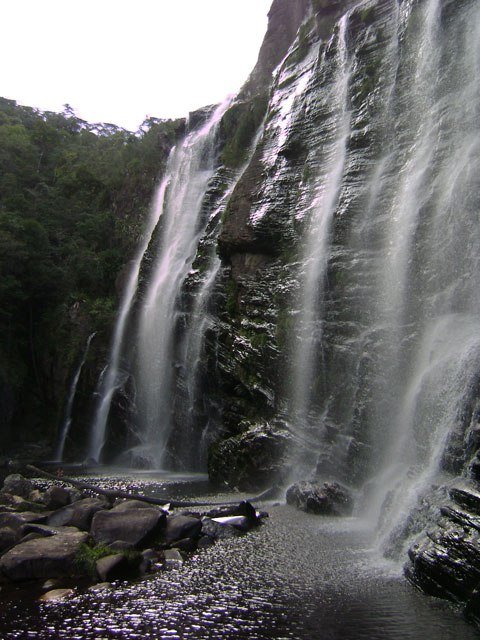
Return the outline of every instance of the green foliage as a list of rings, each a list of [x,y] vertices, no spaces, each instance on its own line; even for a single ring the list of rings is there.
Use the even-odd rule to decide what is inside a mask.
[[[92,331],[106,331],[114,315],[116,303],[113,297],[117,275],[135,247],[159,175],[165,165],[169,150],[182,130],[183,122],[147,119],[136,134],[107,123],[89,124],[76,117],[72,108],[67,104],[63,113],[44,112],[19,105],[14,101],[0,98],[0,336],[0,379],[7,380],[14,393],[22,396],[22,407],[30,404],[30,411],[39,421],[51,419],[51,407],[56,402],[52,388],[55,362],[69,351],[72,343],[68,334],[68,309],[76,302],[82,302]]]
[[[103,557],[112,555],[112,550],[103,545],[98,545],[93,547],[83,543],[79,547],[74,562],[75,567],[79,574],[87,575],[92,578],[96,578],[97,575],[96,570],[96,562]]]
[[[238,303],[237,304],[238,290],[238,286],[235,280],[232,278],[227,282],[226,289],[226,311],[228,315],[232,317],[236,315]]]

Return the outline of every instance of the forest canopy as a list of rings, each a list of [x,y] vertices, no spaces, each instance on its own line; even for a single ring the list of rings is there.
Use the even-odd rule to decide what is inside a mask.
[[[21,412],[33,413],[41,422],[41,415],[54,405],[55,374],[44,369],[55,365],[60,342],[68,355],[68,341],[76,340],[68,326],[68,309],[79,303],[93,330],[102,331],[109,327],[116,305],[115,280],[138,240],[156,182],[164,167],[169,150],[183,127],[183,120],[167,121],[149,118],[133,133],[109,123],[90,124],[78,118],[70,106],[66,104],[63,113],[45,112],[0,97],[0,406],[5,414],[18,414],[18,403],[12,400],[28,387],[28,394],[37,399]],[[76,346],[70,345],[72,354],[77,352]]]

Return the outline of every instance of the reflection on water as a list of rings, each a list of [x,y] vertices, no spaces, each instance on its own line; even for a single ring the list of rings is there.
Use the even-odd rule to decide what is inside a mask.
[[[123,638],[130,640],[141,638],[285,638],[333,640],[449,639],[457,637],[468,640],[478,635],[449,604],[416,593],[404,580],[398,568],[378,562],[368,548],[366,532],[353,520],[325,520],[296,511],[289,507],[268,505],[270,517],[264,526],[239,539],[222,541],[215,547],[201,552],[182,566],[133,584],[121,583],[114,591],[100,593],[82,592],[66,603],[39,605],[25,597],[4,604],[0,613],[0,637],[5,639],[42,638],[80,639]],[[177,478],[173,484],[154,493],[174,493],[176,497],[196,497],[193,484],[205,491],[208,485],[200,478]],[[121,486],[153,492],[148,479],[125,478]]]

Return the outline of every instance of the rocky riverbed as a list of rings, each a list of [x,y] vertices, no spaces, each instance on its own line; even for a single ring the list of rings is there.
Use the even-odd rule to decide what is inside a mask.
[[[324,640],[423,640],[427,637],[445,640],[455,637],[470,640],[477,637],[477,632],[463,618],[461,612],[444,601],[426,597],[409,585],[403,576],[402,565],[385,561],[376,554],[369,524],[353,517],[319,517],[288,505],[263,502],[260,506],[270,514],[265,526],[254,527],[248,534],[219,540],[213,546],[193,554],[183,563],[173,562],[136,580],[116,580],[110,586],[99,584],[92,590],[81,579],[61,583],[73,591],[61,601],[38,601],[42,583],[34,594],[27,583],[14,583],[15,590],[2,592],[3,605],[0,611],[0,637],[4,640],[58,640],[77,640],[160,638],[290,638],[303,640],[320,637]],[[217,503],[247,498],[244,494],[220,493],[209,485],[205,476],[167,478],[164,474],[128,474],[109,476],[104,472],[88,481],[99,485],[158,497]]]
[[[77,578],[94,584],[134,578],[165,569],[168,565],[182,563],[185,558],[197,551],[214,545],[217,540],[237,537],[260,525],[266,514],[257,512],[250,502],[244,500],[236,505],[221,506],[205,511],[184,510],[173,513],[168,505],[160,507],[140,499],[110,499],[104,495],[94,496],[58,483],[50,484],[45,490],[20,474],[10,474],[5,480],[0,493],[0,578],[7,586],[13,583],[41,581],[46,585],[44,599],[60,598],[70,595],[71,589],[60,588],[62,581]]]

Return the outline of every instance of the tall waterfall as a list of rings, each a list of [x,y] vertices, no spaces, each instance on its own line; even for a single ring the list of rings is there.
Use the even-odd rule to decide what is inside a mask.
[[[300,291],[292,335],[294,350],[293,428],[305,437],[305,424],[309,425],[307,446],[304,457],[320,478],[334,477],[359,484],[369,481],[368,504],[374,521],[382,514],[381,543],[388,549],[402,534],[408,517],[420,499],[449,467],[448,458],[455,443],[468,437],[468,406],[480,372],[480,126],[480,4],[466,1],[461,12],[455,2],[428,0],[420,2],[362,2],[343,17],[317,65],[327,79],[322,89],[325,103],[321,122],[328,134],[318,145],[313,199],[299,276]]]
[[[202,207],[207,188],[216,168],[215,164],[218,151],[216,144],[217,125],[231,102],[231,97],[214,110],[213,114],[204,126],[191,132],[174,152],[169,170],[168,185],[163,204],[163,214],[151,247],[154,256],[154,260],[143,297],[138,321],[137,354],[138,420],[136,434],[140,443],[131,452],[134,458],[158,468],[166,464],[166,448],[173,425],[175,365],[173,356],[180,318],[178,303],[183,284],[192,266],[200,239],[209,219]],[[207,322],[206,318],[197,317],[204,304],[205,298],[213,283],[217,266],[213,263],[202,288],[196,299],[196,307],[192,313],[198,323]],[[187,346],[184,365],[189,367],[193,377],[200,349],[200,339],[192,338],[192,344]],[[198,336],[202,335],[201,329],[197,326]]]
[[[90,434],[88,457],[89,458],[100,462],[106,436],[107,424],[113,397],[115,392],[125,380],[125,374],[121,366],[126,329],[129,321],[137,290],[141,264],[153,233],[163,209],[163,205],[169,174],[168,168],[171,164],[172,158],[170,157],[165,176],[156,193],[144,234],[136,255],[130,267],[128,278],[122,296],[112,339],[108,363],[101,375],[96,389],[97,404]]]
[[[338,200],[347,152],[347,143],[350,132],[350,115],[348,97],[348,90],[352,69],[346,40],[349,13],[341,19],[338,30],[333,36],[329,46],[335,49],[334,59],[328,63],[333,66],[333,80],[322,98],[323,106],[328,123],[326,127],[328,134],[324,140],[322,171],[316,178],[317,189],[311,207],[310,227],[306,239],[302,259],[302,282],[296,340],[292,365],[293,380],[292,413],[304,440],[309,438],[308,416],[312,390],[311,381],[315,365],[315,361],[322,358],[322,304],[324,283],[328,262],[331,227],[334,214],[338,205]],[[302,461],[295,466],[302,468],[308,465],[308,458],[303,452]]]

